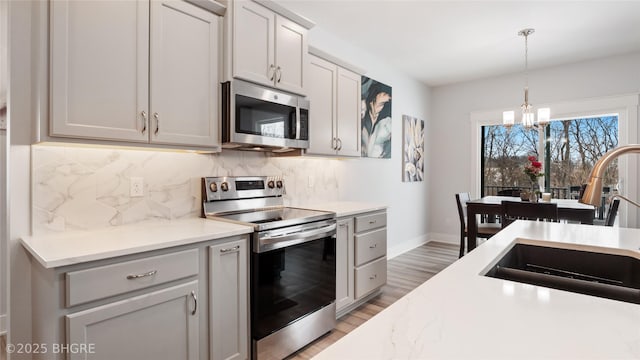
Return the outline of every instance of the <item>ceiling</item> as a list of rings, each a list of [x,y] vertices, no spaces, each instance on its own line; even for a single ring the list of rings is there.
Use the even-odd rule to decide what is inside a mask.
[[[640,51],[640,0],[629,1],[489,1],[365,0],[277,0],[281,5],[310,19],[319,27],[352,44],[375,55],[428,85],[435,86],[519,72],[524,70],[524,38],[517,35],[519,30],[530,27],[536,30],[529,38],[529,70]]]

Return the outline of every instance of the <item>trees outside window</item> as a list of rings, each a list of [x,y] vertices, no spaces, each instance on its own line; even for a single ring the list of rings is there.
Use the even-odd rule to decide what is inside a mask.
[[[542,132],[536,128],[528,129],[520,125],[514,125],[510,130],[501,125],[483,126],[482,131],[482,187],[483,195],[495,195],[500,189],[515,188],[529,188],[530,182],[522,169],[527,163],[527,157],[533,155],[545,163],[545,188],[559,198],[570,197],[571,188],[586,183],[592,167],[601,156],[618,145],[618,116],[613,115],[563,120],[554,120]],[[616,189],[618,181],[618,165],[616,159],[604,174],[603,183],[608,190]]]

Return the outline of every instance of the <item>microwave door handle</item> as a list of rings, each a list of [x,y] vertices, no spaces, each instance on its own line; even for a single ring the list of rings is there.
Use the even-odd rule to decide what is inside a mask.
[[[301,133],[301,128],[300,130],[301,124],[300,118],[301,114],[300,108],[298,105],[296,108],[296,130],[295,139],[298,140],[300,139]]]

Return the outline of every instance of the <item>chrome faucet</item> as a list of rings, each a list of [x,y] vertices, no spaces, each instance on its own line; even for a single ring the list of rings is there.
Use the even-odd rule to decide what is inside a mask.
[[[590,174],[588,183],[580,200],[579,201],[580,203],[589,204],[597,207],[601,205],[602,183],[602,177],[604,172],[610,163],[616,158],[625,153],[640,153],[640,144],[631,144],[629,145],[621,146],[613,149],[604,154],[595,164]],[[619,198],[620,198],[631,203],[640,208],[640,204],[637,203],[621,195],[618,194],[613,196]]]

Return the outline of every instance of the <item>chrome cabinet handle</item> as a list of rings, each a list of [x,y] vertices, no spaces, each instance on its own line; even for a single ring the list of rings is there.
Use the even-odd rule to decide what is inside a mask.
[[[156,126],[154,134],[157,135],[159,131],[159,115],[156,111],[153,115],[156,121]]]
[[[238,244],[237,246],[230,248],[226,248],[220,249],[220,253],[224,254],[226,253],[235,252],[239,251],[240,247]]]
[[[147,128],[147,115],[146,111],[143,110],[141,113],[141,114],[143,121],[143,127],[141,133],[144,134],[146,132]]]
[[[331,146],[333,150],[336,150],[337,148],[337,141],[335,140],[338,140],[334,137],[333,139],[332,137],[332,146]]]
[[[276,71],[278,74],[277,83],[280,83],[281,79],[282,72],[280,67],[279,65],[276,69]]]
[[[346,225],[346,223],[342,223],[338,224],[338,227],[345,227]]]
[[[337,138],[338,146],[337,150],[340,151],[342,148],[342,142],[340,138]]]
[[[369,221],[369,224],[375,224],[376,222],[376,220],[373,220]]]
[[[377,247],[377,243],[372,246],[369,246],[370,249],[373,249]]]
[[[191,315],[195,315],[197,310],[198,305],[197,298],[195,292],[196,291],[191,291],[191,295],[194,301],[194,308],[191,313]]]
[[[272,64],[269,66],[268,75],[270,72],[270,81],[273,81],[275,77],[275,71],[276,73],[275,67],[276,66]]]
[[[369,277],[370,280],[373,280],[377,278],[377,274],[373,274],[375,275]]]
[[[153,270],[146,273],[138,274],[128,275],[125,277],[129,280],[137,279],[141,278],[148,277],[155,275],[157,272],[157,270]]]

